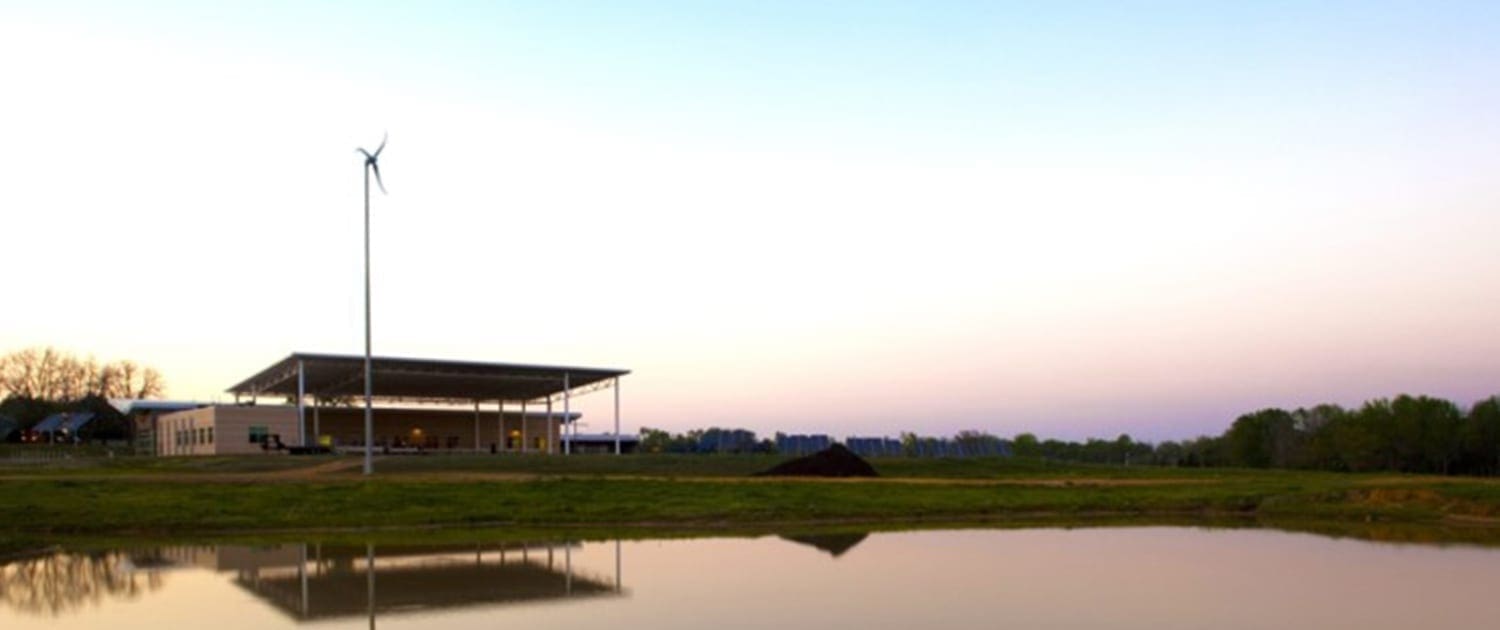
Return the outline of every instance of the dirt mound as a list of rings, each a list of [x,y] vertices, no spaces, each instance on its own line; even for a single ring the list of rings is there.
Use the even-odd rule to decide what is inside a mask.
[[[875,477],[879,475],[869,463],[840,444],[834,444],[828,448],[811,455],[786,461],[771,468],[754,474],[756,476],[795,476],[818,477]]]

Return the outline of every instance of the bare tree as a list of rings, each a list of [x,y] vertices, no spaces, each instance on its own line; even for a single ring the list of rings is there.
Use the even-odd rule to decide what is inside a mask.
[[[158,397],[164,394],[164,381],[159,371],[127,360],[101,364],[92,357],[82,359],[51,347],[22,349],[0,357],[0,394],[33,399],[63,402],[75,400],[91,395],[121,398],[143,398]]]

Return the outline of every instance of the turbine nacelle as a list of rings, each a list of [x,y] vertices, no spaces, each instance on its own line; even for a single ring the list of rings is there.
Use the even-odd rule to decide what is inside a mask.
[[[376,182],[383,194],[388,194],[383,185],[378,165],[378,160],[381,153],[385,147],[388,139],[388,134],[383,134],[382,141],[373,154],[363,148],[356,149],[357,152],[365,156],[365,167],[373,171]]]

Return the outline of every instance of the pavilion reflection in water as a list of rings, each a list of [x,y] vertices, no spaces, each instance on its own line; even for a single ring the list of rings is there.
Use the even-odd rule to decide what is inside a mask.
[[[511,604],[557,602],[623,595],[620,577],[620,542],[614,541],[614,579],[589,574],[574,565],[574,555],[582,546],[576,543],[517,544],[480,546],[400,546],[297,544],[263,547],[174,547],[160,550],[161,555],[180,564],[233,573],[235,583],[299,622],[365,616],[373,620],[380,615]]]

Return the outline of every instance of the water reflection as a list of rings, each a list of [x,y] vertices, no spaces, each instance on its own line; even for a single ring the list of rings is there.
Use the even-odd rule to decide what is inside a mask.
[[[1489,594],[1500,581],[1500,550],[1492,548],[1378,543],[1272,530],[1150,526],[1146,527],[988,529],[861,533],[792,533],[775,536],[616,541],[458,544],[317,543],[258,546],[168,546],[109,552],[51,552],[0,563],[0,629],[47,630],[108,627],[119,630],[201,627],[210,619],[213,630],[392,627],[474,630],[499,626],[560,628],[641,627],[688,630],[710,624],[721,630],[764,628],[935,628],[1008,627],[1172,629],[1223,628],[1338,628],[1489,627],[1500,614],[1500,601]]]
[[[572,561],[578,542],[404,546],[293,544],[266,546],[177,546],[92,554],[53,552],[16,559],[0,567],[0,597],[10,609],[25,613],[60,614],[97,602],[106,596],[128,598],[162,587],[166,574],[174,570],[197,569],[232,575],[232,583],[297,622],[367,616],[373,628],[377,616],[478,606],[574,600],[624,595],[619,542],[615,541],[614,576],[576,570]]]
[[[157,565],[150,556],[133,557],[122,552],[105,552],[85,554],[57,552],[46,552],[15,559],[0,566],[0,599],[8,608],[26,613],[55,615],[75,610],[89,604],[96,604],[107,598],[133,598],[144,592],[161,588],[161,575],[154,569]]]
[[[571,557],[578,543],[451,546],[401,546],[300,544],[258,549],[219,547],[207,551],[214,569],[234,572],[234,583],[300,622],[354,616],[376,617],[390,613],[409,613],[483,605],[528,603],[622,595],[623,591],[617,572],[614,580],[575,572]]]

